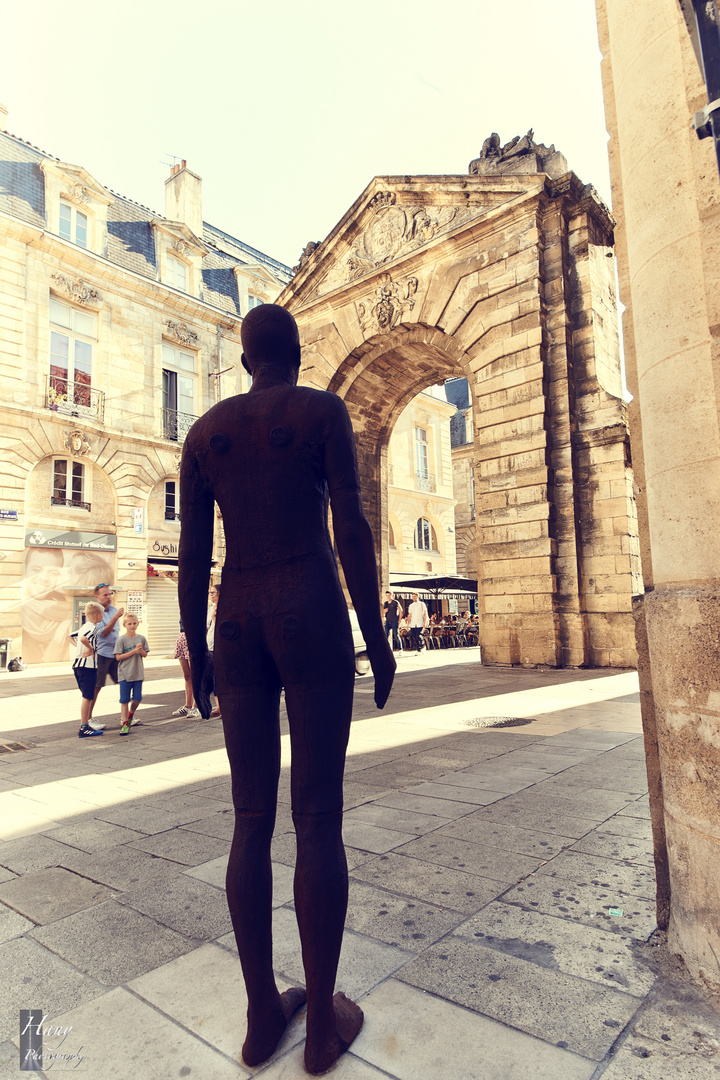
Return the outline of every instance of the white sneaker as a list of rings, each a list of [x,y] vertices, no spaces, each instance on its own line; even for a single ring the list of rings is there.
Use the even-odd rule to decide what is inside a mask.
[[[190,711],[187,707],[183,705],[179,708],[173,711],[171,715],[179,717],[188,715]]]
[[[106,725],[98,722],[91,719],[87,722],[89,727],[96,731],[101,731],[105,729]]]
[[[201,718],[201,713],[196,707],[192,707],[192,708],[188,710],[186,714],[188,718]]]

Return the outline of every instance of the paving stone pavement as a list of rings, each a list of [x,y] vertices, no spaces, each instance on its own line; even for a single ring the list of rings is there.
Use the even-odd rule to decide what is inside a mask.
[[[627,671],[525,671],[482,668],[469,650],[402,659],[393,695],[382,714],[373,708],[371,680],[358,680],[346,778],[345,836],[350,872],[350,901],[337,987],[360,1001],[366,1018],[362,1032],[331,1073],[342,1080],[720,1080],[720,1010],[668,951],[655,927],[653,867],[636,675]],[[100,696],[108,727],[104,737],[77,740],[77,692],[64,669],[0,677],[3,719],[0,742],[22,744],[0,754],[0,1077],[19,1075],[19,1010],[39,1008],[67,1035],[44,1038],[50,1076],[65,1064],[87,1080],[172,1077],[218,1080],[259,1075],[265,1080],[301,1080],[304,1010],[294,1018],[274,1056],[254,1070],[241,1061],[246,998],[223,890],[233,819],[221,724],[170,718],[180,698],[179,671],[165,661],[150,662],[144,724],[119,740],[115,703]],[[273,850],[275,966],[280,989],[304,979],[292,895],[294,840],[290,813],[288,727],[282,720],[283,764]],[[500,716],[512,726],[486,726]]]

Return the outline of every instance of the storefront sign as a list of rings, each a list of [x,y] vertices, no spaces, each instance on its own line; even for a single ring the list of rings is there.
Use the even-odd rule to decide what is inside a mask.
[[[4,509],[0,508],[0,521],[18,521],[18,511],[15,509]]]
[[[169,558],[178,559],[179,543],[165,538],[161,539],[157,539],[150,543],[148,549],[148,557],[151,562],[153,557],[160,558]]]
[[[60,532],[46,529],[42,527],[34,528],[30,527],[26,530],[25,539],[25,547],[35,547],[69,549],[93,551],[117,551],[117,538],[114,534],[68,531]]]

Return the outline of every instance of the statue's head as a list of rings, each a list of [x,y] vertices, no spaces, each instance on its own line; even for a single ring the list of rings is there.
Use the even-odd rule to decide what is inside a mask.
[[[300,365],[300,357],[301,353],[298,328],[294,317],[284,308],[274,304],[262,304],[250,310],[243,320],[241,327],[241,337],[243,349],[242,364],[252,376],[259,367],[278,366],[297,369]]]

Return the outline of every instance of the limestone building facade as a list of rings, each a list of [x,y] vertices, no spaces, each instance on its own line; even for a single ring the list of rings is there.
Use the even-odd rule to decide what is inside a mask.
[[[456,572],[455,528],[452,464],[450,445],[450,419],[456,410],[447,400],[443,387],[438,386],[420,394],[401,413],[390,437],[388,452],[388,579],[390,584],[403,578]]]
[[[67,627],[75,621],[94,585],[104,580],[115,587],[118,603],[139,613],[153,652],[169,649],[178,633],[175,568],[179,535],[178,456],[192,420],[222,397],[247,389],[239,333],[243,315],[256,303],[273,300],[290,277],[289,268],[202,220],[202,180],[184,163],[174,166],[165,186],[165,214],[156,213],[116,193],[81,166],[61,161],[2,129],[0,135],[0,456],[4,470],[0,483],[0,636],[12,639],[12,652],[32,664],[68,659]],[[222,528],[217,529],[218,558],[222,557]]]
[[[685,0],[596,0],[617,234],[620,297],[625,305],[624,335],[628,385],[632,393],[630,427],[637,486],[644,589],[636,601],[640,680],[658,889],[658,922],[669,929],[669,947],[682,956],[693,974],[720,991],[720,528],[720,183],[712,138],[698,140],[690,123],[708,102],[695,33],[695,11],[709,19],[718,42],[717,3],[693,4]]]

